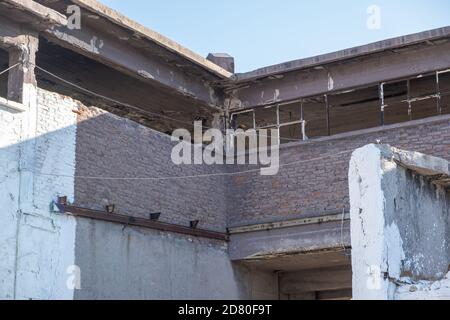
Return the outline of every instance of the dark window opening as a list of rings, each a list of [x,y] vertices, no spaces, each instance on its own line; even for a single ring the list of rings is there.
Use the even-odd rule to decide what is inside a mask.
[[[439,108],[437,94],[437,81],[436,74],[430,75],[410,80],[410,88],[411,110],[411,119],[416,120],[438,115],[439,113]]]
[[[358,88],[350,90],[304,98],[299,101],[246,111],[248,115],[255,111],[257,128],[280,128],[280,143],[305,140],[383,126],[432,117],[442,114],[450,114],[450,70],[446,70],[402,80],[397,80],[367,87]],[[247,119],[239,120],[244,128],[251,125],[251,116]]]
[[[384,98],[384,124],[388,125],[398,123],[405,122],[410,120],[409,110],[408,95],[408,85],[407,81],[398,81],[400,82],[389,83],[383,84]]]
[[[380,112],[381,108],[379,100],[379,90],[378,86],[371,87],[332,95],[328,95],[330,131],[331,135],[352,131],[376,127],[380,125]]]
[[[302,105],[300,101],[299,101],[288,104],[284,104],[279,106],[279,113],[280,135],[280,143],[287,143],[304,139],[303,135],[302,114]]]
[[[6,72],[0,75],[0,97],[7,98],[8,92],[8,78],[9,72]],[[9,55],[7,51],[0,49],[0,72],[2,72],[9,68]]]
[[[308,98],[303,100],[302,105],[302,110],[303,118],[305,121],[305,132],[308,139],[314,138],[323,137],[328,135],[327,120],[327,110],[326,105],[325,96],[317,96],[319,97]]]
[[[450,114],[450,71],[448,71],[439,74],[439,89],[441,97],[440,101],[440,105],[441,113],[444,114]]]
[[[268,107],[264,107],[255,109],[255,119],[257,128],[261,128],[276,127],[277,125],[277,107],[275,106],[270,106]]]

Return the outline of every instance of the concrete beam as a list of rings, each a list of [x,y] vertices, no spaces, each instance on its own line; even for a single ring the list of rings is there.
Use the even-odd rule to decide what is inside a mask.
[[[143,38],[151,41],[170,51],[175,53],[194,63],[199,66],[223,79],[230,78],[233,74],[203,57],[160,34],[139,24],[116,11],[111,9],[95,0],[72,0],[73,3],[91,12],[107,19],[119,26],[129,30]],[[40,0],[44,2],[49,0]]]
[[[435,40],[450,36],[450,26],[440,28],[403,36],[384,40],[364,45],[312,57],[300,59],[262,68],[252,71],[235,75],[236,82],[243,82],[281,74],[302,69],[309,69],[314,67],[352,59],[375,53],[394,50],[404,47]]]
[[[48,39],[58,44],[129,75],[145,82],[150,82],[152,85],[163,86],[180,95],[194,99],[203,104],[213,106],[217,106],[220,102],[213,89],[207,82],[198,77],[194,77],[178,68],[167,63],[157,57],[148,55],[143,52],[112,36],[104,30],[96,29],[90,25],[84,24],[81,30],[70,30],[66,28],[55,28],[47,31],[47,35]]]
[[[348,247],[350,246],[350,238],[349,223],[346,219],[343,224],[339,219],[340,215],[337,215],[335,221],[321,223],[305,224],[299,224],[295,226],[267,229],[250,232],[235,233],[234,229],[229,230],[231,234],[230,239],[229,252],[231,260],[235,261],[242,260],[263,259],[286,255],[312,252],[316,251]],[[241,227],[240,229],[246,229]]]
[[[26,22],[28,23],[38,30],[43,30],[55,26],[67,26],[67,18],[58,12],[31,0],[2,0],[1,5],[2,10],[6,10],[8,12],[7,16],[10,18],[15,18],[22,23]]]
[[[448,53],[450,49],[450,43],[446,41],[427,44],[413,48],[404,48],[400,51],[385,51],[351,60],[347,60],[284,73],[274,76],[270,76],[256,80],[235,83],[226,90],[228,97],[226,104],[230,110],[239,110],[299,99],[303,97],[307,97],[366,86],[373,85],[391,80],[413,76],[450,68],[450,57]]]
[[[305,270],[298,272],[293,272],[280,274],[279,283],[281,293],[290,295],[309,292],[328,291],[348,289],[352,287],[352,271],[350,266],[339,267],[309,270]]]

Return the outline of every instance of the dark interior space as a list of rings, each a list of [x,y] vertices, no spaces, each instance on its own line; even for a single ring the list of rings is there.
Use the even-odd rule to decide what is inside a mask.
[[[8,79],[8,72],[6,72],[0,75],[0,97],[6,98],[7,97]],[[0,49],[0,72],[1,72],[7,69],[9,65],[9,57],[8,52],[2,49]]]
[[[262,107],[243,113],[235,115],[233,119],[235,127],[243,129],[253,128],[253,111],[257,128],[276,128],[279,124],[280,130],[281,143],[318,138],[348,132],[422,119],[443,114],[450,114],[450,71],[442,71],[401,80],[356,89],[304,98],[299,102],[292,102],[291,104],[279,105],[279,111],[277,115],[277,106]],[[305,120],[305,137],[303,133],[301,120]],[[384,112],[382,112],[382,105],[384,105]]]
[[[380,110],[379,91],[378,86],[371,86],[373,87],[364,88],[347,92],[339,93],[328,96],[328,100],[330,113],[330,134],[332,135],[357,130],[365,129],[380,126]]]
[[[106,110],[117,115],[128,118],[158,131],[171,134],[174,129],[181,128],[192,130],[194,120],[202,120],[208,127],[212,118],[212,108],[200,104],[194,100],[187,97],[175,94],[166,88],[153,86],[149,83],[134,78],[105,65],[52,43],[41,37],[37,61],[37,65],[62,79],[59,79],[41,70],[36,70],[39,87],[51,91],[66,95],[78,100],[89,106],[95,106]],[[111,101],[86,92],[71,85],[67,81],[101,95],[117,101]]]

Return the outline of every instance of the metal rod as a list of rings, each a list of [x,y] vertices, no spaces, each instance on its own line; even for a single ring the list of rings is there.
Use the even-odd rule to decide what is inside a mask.
[[[73,216],[87,218],[125,225],[141,227],[167,232],[172,232],[181,234],[213,239],[224,241],[229,241],[229,237],[228,234],[202,229],[196,229],[185,226],[178,225],[156,221],[142,218],[137,218],[125,215],[116,214],[68,205],[64,203],[57,203],[56,205],[61,213],[65,213]]]
[[[379,95],[381,107],[380,116],[381,119],[380,120],[382,126],[384,126],[385,122],[385,106],[384,89],[384,83],[381,83],[379,86]]]
[[[325,94],[324,96],[325,98],[326,109],[326,113],[327,131],[327,135],[330,136],[331,136],[331,131],[330,114],[330,108],[328,99],[328,95]]]
[[[439,76],[439,72],[436,72],[436,84],[437,102],[437,111],[440,116],[442,113],[441,97],[440,86]]]
[[[407,82],[407,96],[408,108],[408,112],[409,120],[412,120],[412,107],[411,100],[410,79],[408,79]]]
[[[277,121],[278,137],[278,145],[282,144],[281,143],[280,134],[280,105],[277,105],[276,107],[277,117]]]

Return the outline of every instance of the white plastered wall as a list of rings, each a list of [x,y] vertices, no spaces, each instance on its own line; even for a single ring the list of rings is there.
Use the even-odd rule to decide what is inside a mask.
[[[0,274],[0,299],[73,299],[74,291],[70,284],[71,275],[66,272],[74,265],[75,253],[75,233],[76,223],[74,218],[53,213],[51,203],[59,194],[67,196],[73,202],[74,192],[76,126],[76,115],[73,111],[78,107],[73,100],[39,89],[31,84],[24,84],[22,111],[12,109],[3,103],[0,107]],[[52,176],[54,174],[62,174],[68,177]]]

